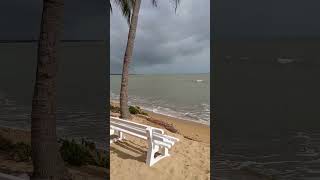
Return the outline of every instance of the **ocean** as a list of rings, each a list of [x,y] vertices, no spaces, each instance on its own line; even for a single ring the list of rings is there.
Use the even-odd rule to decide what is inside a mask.
[[[318,47],[320,43],[315,41],[293,41],[247,42],[216,44],[216,48],[214,80],[215,84],[213,96],[215,100],[213,104],[215,117],[214,132],[214,161],[212,165],[214,169],[213,174],[217,180],[260,179],[266,177],[278,180],[314,180],[320,178],[320,94],[320,71]],[[280,62],[278,58],[285,59],[292,59],[292,61]],[[245,177],[240,178],[240,174]]]
[[[107,58],[107,48],[100,42],[85,42],[79,43],[72,42],[68,43],[63,43],[61,50],[58,73],[57,82],[57,132],[60,137],[77,138],[87,138],[96,142],[101,146],[105,146],[107,129],[106,118],[106,106],[107,102],[106,75],[107,74],[105,70]],[[7,127],[25,129],[30,129],[30,120],[31,106],[36,67],[37,43],[0,43],[0,126]]]
[[[129,104],[140,106],[145,109],[153,112],[162,114],[183,119],[184,120],[189,120],[209,125],[210,123],[210,74],[176,74],[172,75],[166,74],[159,74],[157,75],[129,75]],[[110,100],[119,100],[121,75],[110,75]]]

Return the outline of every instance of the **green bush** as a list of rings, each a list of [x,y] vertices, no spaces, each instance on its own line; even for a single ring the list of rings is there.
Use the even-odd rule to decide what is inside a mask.
[[[129,106],[129,112],[132,114],[136,114],[149,115],[147,113],[142,110],[139,106]]]
[[[70,140],[65,140],[61,139],[59,140],[62,144],[60,151],[61,155],[64,161],[73,166],[92,165],[102,167],[107,167],[108,157],[106,154],[98,151],[94,142],[88,140],[82,139],[81,138],[81,143],[77,143],[73,140],[69,141]]]
[[[92,164],[95,163],[95,162],[89,151],[85,146],[78,144],[73,140],[72,141],[64,140],[60,149],[61,157],[62,155],[63,160],[67,162],[68,164],[76,166],[80,166],[88,164]]]
[[[12,147],[13,147],[10,153],[11,158],[16,161],[18,162],[31,160],[31,146],[28,144],[26,144],[22,142],[18,142],[18,143],[13,145]]]
[[[133,106],[129,106],[129,112],[132,114],[138,114],[139,113],[139,109]]]

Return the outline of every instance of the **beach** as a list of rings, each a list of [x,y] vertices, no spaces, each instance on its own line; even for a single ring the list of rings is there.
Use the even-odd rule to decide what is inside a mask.
[[[32,162],[31,160],[18,162],[8,157],[8,152],[4,152],[0,150],[0,173],[10,174],[16,176],[27,175],[31,176],[33,169]],[[78,167],[68,166],[68,170],[72,176],[73,180],[80,180],[84,179],[89,180],[104,180],[107,175],[107,169],[99,167],[88,165],[84,166]],[[5,138],[9,140],[14,143],[21,142],[28,144],[30,144],[31,140],[31,135],[30,131],[5,127],[0,127],[0,136]]]
[[[147,145],[146,141],[129,136],[122,142],[112,143],[110,149],[110,178],[113,180],[141,180],[139,179],[166,180],[172,179],[179,180],[186,180],[191,179],[206,180],[210,180],[210,129],[208,125],[206,125],[190,121],[183,120],[176,118],[154,113],[148,111],[144,111],[148,113],[148,117],[173,125],[178,131],[178,133],[172,133],[159,125],[148,121],[145,117],[137,115],[133,116],[132,121],[165,129],[165,133],[180,139],[169,151],[170,156],[161,160],[151,167],[147,166],[145,162],[146,158]],[[119,113],[111,113],[112,116],[119,116]],[[117,106],[118,102],[112,102],[112,106]]]

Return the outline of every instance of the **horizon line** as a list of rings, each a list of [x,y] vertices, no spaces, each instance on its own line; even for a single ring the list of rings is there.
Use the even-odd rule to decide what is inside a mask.
[[[188,73],[131,73],[128,75],[177,75],[192,74],[210,74],[210,72],[200,72],[198,73],[190,72]],[[122,73],[109,73],[109,75],[122,75]]]

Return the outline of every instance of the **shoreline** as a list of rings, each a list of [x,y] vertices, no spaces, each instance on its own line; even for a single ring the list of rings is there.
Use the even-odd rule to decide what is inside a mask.
[[[205,120],[202,119],[198,120],[192,117],[188,118],[189,117],[182,117],[178,115],[172,115],[168,113],[162,112],[155,112],[152,110],[147,108],[142,105],[134,104],[129,104],[127,105],[138,106],[143,110],[147,112],[149,112],[162,115],[165,116],[171,117],[174,118],[185,121],[189,121],[197,123],[206,125],[206,126],[210,127],[210,119],[209,117],[209,121]],[[118,101],[120,100],[110,99],[110,104],[119,104]],[[180,112],[174,111],[177,113],[182,113]]]
[[[210,144],[210,126],[204,124],[175,117],[173,117],[150,111],[143,109],[142,110],[146,112],[150,118],[155,119],[174,126],[183,137],[189,139],[197,141],[206,143]],[[119,103],[116,101],[110,101],[110,105],[117,107],[119,107]],[[160,126],[154,123],[150,122],[146,120],[144,120],[144,123],[159,127]]]

